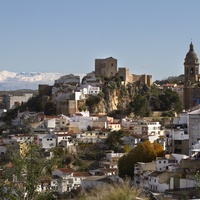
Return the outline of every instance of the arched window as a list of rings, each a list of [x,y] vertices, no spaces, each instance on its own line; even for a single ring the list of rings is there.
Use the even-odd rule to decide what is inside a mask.
[[[191,70],[191,74],[194,74],[194,68],[192,66]]]

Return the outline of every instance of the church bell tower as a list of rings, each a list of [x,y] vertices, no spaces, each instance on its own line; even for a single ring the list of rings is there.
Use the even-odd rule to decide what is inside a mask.
[[[194,50],[194,48],[192,42],[191,42],[189,51],[186,55],[184,63],[184,108],[187,110],[189,110],[194,107],[200,104],[200,94],[199,75],[199,63],[197,55]]]
[[[197,84],[199,81],[199,63],[197,55],[194,50],[192,42],[191,42],[189,51],[186,55],[184,65],[184,74],[185,78],[184,83],[186,85],[193,84]]]

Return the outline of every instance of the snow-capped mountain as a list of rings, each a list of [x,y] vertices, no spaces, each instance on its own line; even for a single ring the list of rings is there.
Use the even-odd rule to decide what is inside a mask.
[[[5,71],[5,70],[0,72],[0,91],[6,90],[4,91],[23,89],[31,89],[35,90],[38,89],[38,85],[41,84],[46,84],[53,85],[55,80],[56,80],[65,74],[57,73],[49,73],[29,72],[20,72],[20,73]]]

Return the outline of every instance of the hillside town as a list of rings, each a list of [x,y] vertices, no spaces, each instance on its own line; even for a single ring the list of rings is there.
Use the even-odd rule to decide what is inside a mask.
[[[39,103],[34,102],[33,107],[40,106],[41,110],[30,110],[27,103],[36,96],[32,93],[25,93],[21,95],[12,95],[8,92],[0,97],[1,114],[0,163],[0,188],[3,194],[13,195],[18,199],[29,199],[33,196],[53,192],[53,199],[75,199],[79,194],[87,192],[93,188],[102,187],[109,185],[124,184],[127,176],[133,187],[142,189],[145,198],[154,199],[182,199],[187,198],[192,199],[199,198],[197,191],[199,185],[200,147],[200,109],[199,62],[192,43],[191,43],[184,62],[184,78],[175,83],[170,83],[159,85],[152,82],[152,76],[144,74],[140,75],[132,74],[128,68],[118,68],[117,59],[110,57],[103,59],[95,59],[95,66],[94,71],[87,74],[83,77],[71,74],[63,76],[56,80],[54,85],[38,85],[38,93]],[[137,91],[154,87],[160,91],[162,95],[172,92],[177,95],[184,108],[178,112],[176,102],[172,100],[171,110],[160,109],[156,111],[152,109],[148,116],[142,116],[145,112],[141,113],[135,109],[129,112],[122,112],[127,105],[134,105],[130,99],[137,95]],[[145,145],[149,147],[155,146],[160,149],[157,153],[156,148],[151,159],[147,156],[143,159],[143,152]],[[126,158],[133,157],[138,148],[142,148],[140,157],[132,162],[125,162]],[[27,185],[28,180],[34,191],[30,191]],[[123,94],[127,87],[131,92]],[[120,84],[114,88],[113,82]],[[174,114],[164,116],[169,111]],[[125,168],[121,167],[122,161]],[[123,169],[128,168],[130,172]],[[20,192],[21,197],[17,198]],[[106,85],[105,89],[102,84]],[[162,105],[167,102],[163,101]],[[4,198],[9,199],[9,196]]]

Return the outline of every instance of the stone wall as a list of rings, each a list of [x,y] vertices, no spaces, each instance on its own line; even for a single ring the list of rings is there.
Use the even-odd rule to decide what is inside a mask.
[[[130,72],[129,68],[119,68],[118,71],[118,76],[122,78],[124,82],[125,85],[127,85],[127,83],[133,83],[133,76]]]

